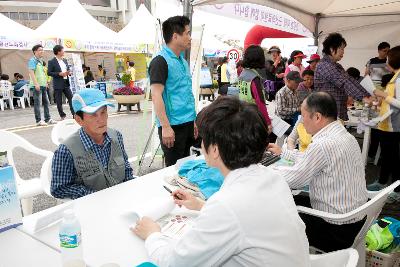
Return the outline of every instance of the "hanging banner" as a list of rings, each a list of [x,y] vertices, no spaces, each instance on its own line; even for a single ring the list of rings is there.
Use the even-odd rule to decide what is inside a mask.
[[[136,44],[126,44],[110,42],[92,41],[82,41],[71,39],[62,39],[62,44],[66,51],[89,52],[99,52],[122,53],[152,53],[154,50],[154,45]]]
[[[68,63],[69,68],[72,73],[69,77],[70,87],[73,94],[85,88],[85,83],[84,76],[82,68],[82,62],[79,54],[69,53],[65,53],[65,57]]]
[[[279,30],[296,34],[307,37],[312,37],[312,33],[299,22],[295,19],[289,15],[285,13],[275,9],[260,5],[247,3],[225,3],[227,4],[222,4],[199,6],[198,9],[208,12],[236,19],[241,20]]]
[[[59,43],[57,38],[52,38],[37,40],[30,40],[28,41],[15,39],[0,35],[0,49],[6,49],[27,50],[31,50],[33,46],[37,44],[41,44],[43,46],[44,50],[52,50],[55,45]]]

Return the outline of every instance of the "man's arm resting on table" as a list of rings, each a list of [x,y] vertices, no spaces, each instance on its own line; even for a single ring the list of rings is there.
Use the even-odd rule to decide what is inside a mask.
[[[54,154],[52,162],[51,194],[57,198],[67,198],[74,199],[96,192],[92,189],[88,188],[82,184],[76,184],[75,180],[77,176],[75,167],[73,157],[71,153],[65,145],[61,144]]]
[[[281,166],[275,167],[286,180],[289,185],[290,189],[299,189],[309,184],[310,179],[317,173],[323,169],[326,164],[325,154],[319,144],[311,143],[307,149],[304,153],[300,152],[296,152],[297,154],[296,160],[294,165],[289,167],[287,166]],[[288,152],[292,153],[295,151],[286,151],[284,147],[282,154],[283,155]]]

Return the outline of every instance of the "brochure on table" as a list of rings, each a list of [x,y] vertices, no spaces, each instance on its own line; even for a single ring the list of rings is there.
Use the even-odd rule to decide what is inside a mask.
[[[182,236],[186,231],[192,227],[192,223],[194,218],[198,215],[198,212],[188,210],[184,208],[180,208],[176,206],[171,196],[167,197],[158,197],[134,207],[128,211],[124,212],[122,215],[126,219],[131,222],[130,228],[135,227],[137,220],[145,216],[150,218],[155,221],[160,225],[162,233],[169,236],[174,238],[178,238]]]
[[[0,232],[16,227],[22,224],[22,217],[16,184],[13,168],[11,165],[6,167],[0,167]]]

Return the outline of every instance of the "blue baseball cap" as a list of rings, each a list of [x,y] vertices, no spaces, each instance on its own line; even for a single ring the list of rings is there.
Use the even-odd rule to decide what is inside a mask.
[[[82,112],[91,114],[94,113],[102,107],[107,106],[115,107],[114,106],[114,105],[107,101],[106,100],[104,95],[103,92],[97,89],[83,89],[74,94],[73,98],[72,99],[72,104],[74,111],[75,112],[82,111]]]

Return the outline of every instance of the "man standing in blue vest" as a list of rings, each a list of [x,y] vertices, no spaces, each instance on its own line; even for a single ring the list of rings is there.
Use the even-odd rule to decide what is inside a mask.
[[[189,28],[190,20],[184,16],[175,16],[166,20],[162,25],[163,36],[166,44],[160,52],[151,62],[149,68],[149,72],[152,95],[156,116],[156,120],[161,146],[165,156],[165,160],[167,167],[175,164],[178,159],[188,156],[190,152],[190,148],[197,137],[197,132],[194,122],[196,117],[194,97],[192,91],[192,80],[188,64],[184,57],[184,51],[190,48],[191,44],[190,27]]]

